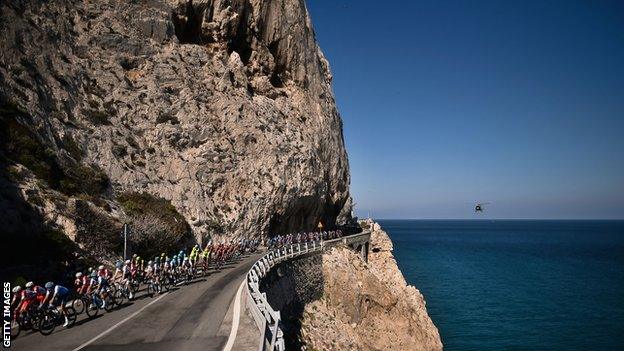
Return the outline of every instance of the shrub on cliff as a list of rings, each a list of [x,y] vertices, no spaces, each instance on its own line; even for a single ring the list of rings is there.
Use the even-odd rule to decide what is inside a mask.
[[[129,240],[133,251],[145,257],[149,257],[160,254],[162,252],[170,252],[177,249],[190,239],[190,229],[185,219],[168,200],[156,197],[147,193],[128,192],[118,196],[118,200],[122,206],[125,213],[129,216],[130,232]]]
[[[122,227],[120,223],[114,220],[98,208],[81,199],[77,199],[73,208],[72,214],[76,223],[76,242],[82,245],[89,252],[97,256],[106,256],[114,252],[121,252],[123,243],[121,237],[121,233]]]

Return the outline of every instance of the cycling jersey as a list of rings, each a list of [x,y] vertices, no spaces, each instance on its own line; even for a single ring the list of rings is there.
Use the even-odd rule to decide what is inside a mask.
[[[47,292],[45,297],[45,301],[47,301],[48,295],[51,295],[50,300],[53,296],[56,300],[56,301],[49,300],[48,302],[52,307],[57,301],[60,306],[64,306],[66,304],[69,297],[69,289],[66,288],[60,285],[56,285],[53,289],[51,289]]]
[[[110,271],[108,269],[104,268],[104,269],[98,271],[98,276],[103,277],[108,279],[110,276]]]
[[[125,265],[122,267],[123,277],[125,279],[129,279],[132,274],[132,270],[131,266],[127,265]]]
[[[58,297],[64,297],[68,295],[69,295],[69,289],[65,287],[60,285],[56,285],[54,288],[54,294]]]
[[[108,287],[109,284],[107,279],[101,276],[100,276],[95,279],[97,279],[97,283],[100,288],[101,289],[107,287]]]
[[[18,314],[19,314],[27,310],[29,306],[30,306],[35,302],[37,298],[37,293],[33,290],[35,289],[26,289],[21,292],[21,301],[18,307],[17,306]]]
[[[46,289],[40,286],[35,286],[33,289],[36,295],[35,299],[41,304],[43,301],[46,295],[47,291]]]

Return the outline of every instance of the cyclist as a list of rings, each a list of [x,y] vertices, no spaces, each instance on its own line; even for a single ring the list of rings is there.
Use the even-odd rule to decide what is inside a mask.
[[[65,322],[62,327],[66,327],[69,323],[68,317],[65,313],[65,306],[67,302],[69,295],[69,289],[66,288],[60,285],[56,285],[52,282],[47,282],[45,285],[46,293],[44,298],[40,305],[41,309],[47,302],[50,307],[54,307],[56,302],[58,302],[60,309],[63,314]]]
[[[43,300],[45,296],[46,292],[45,288],[42,287],[38,285],[34,285],[32,289],[35,293],[37,302],[41,305],[41,303]]]
[[[11,302],[11,308],[13,308],[14,314],[14,318],[18,317],[22,310],[25,311],[28,306],[22,306],[25,300],[29,298],[26,296],[25,292],[20,285],[16,286],[12,289],[13,295]]]
[[[20,299],[17,309],[16,315],[19,315],[27,311],[30,306],[34,306],[37,296],[36,292],[33,290],[34,284],[32,281],[26,283],[24,290],[21,290]]]
[[[109,280],[111,277],[112,276],[110,272],[104,265],[100,265],[98,268],[97,275],[106,279]]]
[[[154,265],[153,261],[148,261],[146,268],[144,270],[144,281],[148,281],[153,280],[154,282],[156,281],[155,276],[156,276],[155,272]]]
[[[115,270],[113,274],[112,275],[110,280],[113,282],[121,283],[123,279],[123,271],[122,269],[123,265],[121,261],[117,261],[115,265]]]
[[[13,295],[12,296],[11,302],[10,304],[12,308],[15,307],[17,307],[18,302],[21,302],[22,291],[22,287],[20,285],[16,285],[12,290]]]
[[[88,292],[90,287],[90,280],[85,274],[84,276],[82,272],[77,272],[75,275],[76,278],[74,282],[75,287],[78,294],[82,295]]]
[[[129,299],[133,299],[134,297],[132,290],[130,289],[129,288],[130,279],[134,276],[135,271],[133,271],[133,268],[131,260],[126,260],[121,270],[122,274],[122,282],[127,290],[129,290]]]
[[[90,276],[90,287],[89,292],[97,293],[101,296],[102,302],[102,308],[106,308],[106,300],[105,300],[107,293],[108,283],[107,279],[97,275],[97,272],[93,271]]]
[[[195,247],[194,245],[189,256],[189,259],[191,266],[194,266],[195,260],[196,262],[197,254],[197,244]]]
[[[153,278],[155,283],[158,288],[158,293],[160,293],[160,282],[161,266],[160,257],[156,257],[152,265],[152,272]]]

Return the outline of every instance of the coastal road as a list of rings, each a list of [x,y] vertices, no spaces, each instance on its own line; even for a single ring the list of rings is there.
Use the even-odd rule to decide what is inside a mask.
[[[59,327],[52,335],[46,337],[36,333],[23,333],[13,340],[11,350],[39,350],[53,351],[126,350],[138,351],[179,350],[186,351],[203,350],[222,350],[227,341],[227,336],[218,333],[229,306],[246,274],[256,260],[260,258],[262,254],[254,254],[245,256],[221,269],[188,285],[153,298],[140,296],[127,306],[108,313],[102,313],[92,320],[88,320],[84,313],[79,316],[75,326],[67,329]]]

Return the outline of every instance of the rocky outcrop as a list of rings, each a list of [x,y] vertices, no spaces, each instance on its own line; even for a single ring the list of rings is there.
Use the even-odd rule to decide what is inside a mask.
[[[196,239],[251,236],[311,228],[321,219],[329,227],[348,218],[350,209],[348,162],[344,146],[341,121],[333,97],[329,67],[316,42],[304,0],[187,0],[135,1],[117,0],[91,1],[63,0],[47,2],[22,0],[0,3],[0,103],[18,111],[16,121],[36,135],[48,155],[68,170],[82,164],[103,171],[110,181],[108,190],[82,199],[102,208],[117,224],[123,212],[115,197],[124,191],[145,192],[169,200],[190,224]],[[44,198],[36,209],[46,223],[76,235],[75,223],[60,203],[86,194],[52,186],[33,171],[25,177],[3,176],[24,200],[31,188],[28,183],[37,183],[36,193]],[[2,173],[21,162],[19,157],[3,151]],[[3,228],[13,234],[22,231],[17,220],[13,228]]]
[[[392,242],[378,224],[370,222],[372,229],[371,244],[368,264],[361,260],[357,254],[346,248],[335,249],[323,256],[322,270],[324,283],[322,298],[306,305],[301,323],[301,340],[306,349],[319,350],[442,350],[442,345],[438,331],[427,313],[423,296],[415,287],[407,285],[392,254]]]
[[[356,252],[346,247],[338,247],[322,254],[314,254],[289,260],[274,267],[260,285],[273,309],[280,310],[287,349],[292,350],[442,350],[442,344],[438,331],[427,313],[424,297],[416,288],[407,284],[392,254],[393,246],[391,240],[378,224],[369,221],[362,224],[372,230],[368,263],[364,262]]]

